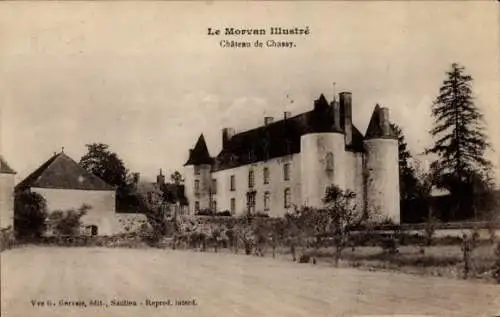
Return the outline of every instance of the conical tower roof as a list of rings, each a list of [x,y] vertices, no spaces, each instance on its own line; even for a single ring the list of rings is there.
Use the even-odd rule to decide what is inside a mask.
[[[213,160],[210,155],[203,134],[201,134],[196,143],[193,149],[190,150],[188,161],[185,164],[185,166],[190,165],[195,165],[212,164]]]
[[[390,122],[388,116],[388,109],[380,107],[377,103],[374,109],[365,135],[365,139],[373,139],[377,138],[388,139],[395,139],[396,137],[395,133],[390,125]]]
[[[5,174],[16,174],[16,173],[7,163],[3,157],[3,156],[0,155],[0,173]]]

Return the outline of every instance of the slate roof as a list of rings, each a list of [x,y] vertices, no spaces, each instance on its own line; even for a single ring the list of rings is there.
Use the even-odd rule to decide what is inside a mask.
[[[381,138],[391,139],[395,139],[396,135],[389,122],[385,128],[382,122],[382,108],[377,104],[375,107],[370,120],[365,136],[366,139]]]
[[[262,126],[251,130],[236,134],[229,140],[215,159],[214,169],[217,170],[231,168],[256,162],[298,153],[300,152],[300,140],[301,136],[308,133],[335,132],[343,133],[342,128],[335,127],[334,123],[333,108],[327,101],[323,94],[314,103],[314,109],[296,116],[271,123],[266,126]],[[349,151],[363,152],[363,137],[360,131],[352,124],[352,145],[345,148]]]
[[[3,156],[0,155],[0,173],[5,174],[16,174],[16,173],[7,163],[3,157]]]
[[[204,138],[203,134],[201,134],[197,141],[194,148],[190,150],[190,152],[188,160],[184,165],[196,165],[209,164],[209,165],[213,163],[213,160],[210,155]]]
[[[295,154],[300,152],[300,139],[302,135],[310,133],[332,132],[345,133],[345,110],[343,105],[339,105],[339,119],[340,127],[336,126],[334,120],[334,101],[330,105],[322,93],[319,98],[314,101],[314,109],[296,116],[273,122],[263,126],[236,134],[229,139],[223,146],[223,148],[215,158],[210,157],[203,135],[200,136],[194,148],[190,150],[189,158],[185,165],[213,164],[213,170],[219,170],[236,167],[283,156]],[[395,134],[391,127],[384,127],[382,123],[382,108],[376,104],[365,137],[353,123],[352,126],[352,142],[345,147],[345,151],[358,152],[364,152],[363,140],[374,138],[395,138]]]
[[[108,184],[98,177],[84,169],[76,162],[64,153],[62,152],[53,156],[16,186],[16,191],[34,187],[42,188],[65,189],[92,190],[115,190],[115,188]]]

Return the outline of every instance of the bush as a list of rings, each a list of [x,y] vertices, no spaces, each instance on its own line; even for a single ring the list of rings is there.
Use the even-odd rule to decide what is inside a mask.
[[[82,224],[81,219],[87,212],[92,207],[84,204],[76,211],[72,209],[64,211],[53,211],[49,216],[50,227],[51,226],[55,234],[62,236],[76,236],[80,234],[80,228]]]
[[[0,232],[0,252],[9,249],[11,249],[16,243],[13,227],[8,227],[10,228],[2,229]]]
[[[203,209],[199,210],[196,214],[196,215],[201,216],[214,216],[215,214],[215,212],[213,210],[209,209]]]
[[[47,207],[45,199],[38,193],[27,191],[23,191],[15,193],[14,208],[14,226],[16,237],[22,239],[40,239],[43,235],[46,229]]]
[[[495,249],[495,261],[492,272],[493,277],[495,281],[499,284],[500,284],[500,242],[498,242]]]
[[[303,254],[305,255],[301,255],[299,259],[299,263],[309,263],[311,258],[310,255],[309,255]]]

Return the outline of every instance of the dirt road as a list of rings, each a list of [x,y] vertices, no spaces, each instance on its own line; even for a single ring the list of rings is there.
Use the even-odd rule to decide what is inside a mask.
[[[493,316],[500,313],[500,286],[446,279],[416,276],[395,273],[359,271],[352,269],[337,269],[241,255],[203,253],[187,251],[142,250],[92,248],[45,248],[29,247],[1,252],[1,315],[5,317],[24,316],[170,316],[270,316],[274,317],[317,316],[419,315],[436,316]]]

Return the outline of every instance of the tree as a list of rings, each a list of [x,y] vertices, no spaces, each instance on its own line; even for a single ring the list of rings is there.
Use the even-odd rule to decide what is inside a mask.
[[[161,238],[167,235],[169,230],[169,222],[163,210],[163,206],[164,202],[161,196],[154,195],[149,199],[143,195],[137,193],[132,195],[138,206],[139,212],[146,215],[149,227],[147,225],[142,232],[144,236],[148,243],[155,245],[159,242]]]
[[[439,93],[432,106],[432,114],[434,118],[434,126],[430,132],[435,139],[434,145],[426,150],[426,154],[435,154],[439,157],[430,165],[438,176],[436,180],[439,187],[448,189],[456,199],[457,205],[455,210],[465,207],[464,198],[469,198],[473,196],[474,188],[477,187],[478,181],[483,182],[487,179],[491,169],[491,163],[483,156],[489,145],[484,129],[483,115],[475,104],[472,94],[472,77],[465,72],[465,68],[456,63],[452,63],[451,70],[446,73],[447,77],[441,87]]]
[[[87,153],[81,158],[79,164],[88,171],[99,177],[110,185],[121,187],[125,187],[127,184],[127,170],[122,160],[118,157],[116,153],[111,152],[108,145],[100,143],[86,144],[87,149]]]
[[[38,193],[26,191],[22,191],[15,194],[14,211],[14,229],[18,238],[29,238],[27,239],[39,238],[42,236],[46,229],[47,207],[45,199]]]
[[[338,266],[342,251],[347,245],[349,235],[351,230],[369,220],[369,216],[368,214],[357,211],[355,202],[356,194],[350,190],[341,190],[338,186],[332,185],[327,188],[323,201],[325,204],[330,220],[330,230],[332,233],[334,238],[335,254],[335,266]]]
[[[92,207],[84,204],[77,210],[70,209],[65,211],[58,210],[51,213],[48,218],[52,228],[55,234],[62,236],[76,236],[80,234],[80,228],[82,224],[81,219]]]
[[[411,164],[410,161],[412,158],[404,135],[402,129],[397,125],[391,122],[391,126],[396,135],[398,139],[399,167],[400,195],[401,200],[406,201],[415,198],[416,194],[416,189],[418,182],[415,169]]]
[[[175,172],[171,174],[170,178],[172,183],[176,185],[181,185],[184,181],[184,180],[180,172],[176,171]]]
[[[87,153],[81,158],[79,163],[82,167],[100,178],[110,185],[117,187],[117,209],[122,209],[123,202],[128,199],[133,187],[131,180],[134,177],[128,177],[128,172],[123,162],[116,153],[110,151],[108,145],[100,143],[86,144],[87,149]]]

